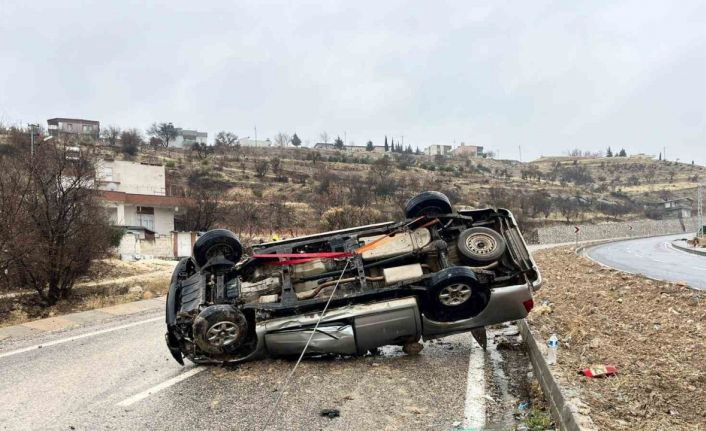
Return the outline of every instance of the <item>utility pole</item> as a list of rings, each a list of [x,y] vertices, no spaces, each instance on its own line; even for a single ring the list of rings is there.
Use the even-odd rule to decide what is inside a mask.
[[[258,145],[257,136],[257,128],[255,124],[254,129],[255,145],[256,149]]]
[[[697,221],[698,225],[697,236],[700,237],[705,234],[704,230],[703,207],[704,202],[703,201],[703,185],[699,185],[697,195]]]
[[[30,131],[31,141],[31,155],[33,158],[34,154],[34,140],[35,130],[39,128],[39,124],[28,124],[28,127]]]

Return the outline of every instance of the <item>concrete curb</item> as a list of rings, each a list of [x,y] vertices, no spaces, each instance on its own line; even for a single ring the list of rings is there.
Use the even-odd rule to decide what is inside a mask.
[[[107,307],[35,320],[16,325],[4,327],[0,328],[0,342],[29,336],[63,330],[81,326],[92,323],[97,323],[112,319],[118,316],[124,316],[152,310],[163,309],[165,306],[166,296],[149,299],[124,303]]]
[[[691,248],[684,246],[675,244],[681,240],[675,240],[671,242],[672,247],[681,251],[701,256],[706,256],[706,248],[702,250]]]
[[[560,386],[547,363],[544,355],[539,346],[544,345],[544,341],[532,332],[526,320],[522,319],[518,325],[522,337],[528,351],[535,375],[550,406],[550,411],[560,430],[567,431],[593,431],[598,429],[593,422],[591,418],[579,412],[578,398],[570,400]]]

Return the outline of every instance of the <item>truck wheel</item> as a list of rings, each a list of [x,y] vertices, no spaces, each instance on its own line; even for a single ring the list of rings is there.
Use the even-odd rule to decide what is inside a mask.
[[[221,304],[207,307],[194,319],[193,328],[194,340],[198,347],[204,352],[215,355],[232,354],[242,345],[248,334],[248,323],[244,314],[236,308],[230,305]]]
[[[444,322],[466,319],[478,315],[486,306],[489,300],[490,294],[489,290],[478,281],[474,272],[469,267],[448,267],[434,274],[429,280],[427,286],[427,295],[423,302],[423,312],[432,320]]]
[[[205,265],[209,259],[220,254],[229,261],[236,263],[241,259],[243,249],[241,244],[236,235],[230,231],[225,229],[215,229],[207,232],[198,238],[193,248],[193,257],[196,263],[201,267]]]
[[[506,249],[506,243],[503,237],[497,232],[492,229],[484,227],[475,227],[464,230],[459,236],[457,242],[457,247],[460,253],[473,263],[478,264],[486,264],[494,262],[501,258]]]
[[[442,193],[435,191],[427,191],[421,193],[407,201],[405,208],[405,218],[415,218],[424,215],[438,215],[449,214],[453,212],[453,209],[447,196]]]

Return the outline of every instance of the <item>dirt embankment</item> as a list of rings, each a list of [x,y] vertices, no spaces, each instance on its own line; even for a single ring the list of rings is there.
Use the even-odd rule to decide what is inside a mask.
[[[575,254],[570,247],[538,252],[535,257],[546,281],[534,299],[538,305],[528,320],[546,338],[556,333],[560,341],[556,370],[590,408],[589,413],[601,430],[689,430],[706,429],[706,333],[706,292],[691,289],[682,284],[655,281],[605,268]],[[618,375],[610,378],[590,379],[579,375],[578,370],[596,364],[617,365]]]
[[[38,319],[105,307],[118,304],[156,297],[166,294],[168,286],[176,261],[152,260],[129,262],[113,259],[95,261],[88,275],[82,278],[73,288],[71,297],[51,307],[43,305],[36,292],[31,290],[22,290],[0,294],[0,327],[19,324]]]

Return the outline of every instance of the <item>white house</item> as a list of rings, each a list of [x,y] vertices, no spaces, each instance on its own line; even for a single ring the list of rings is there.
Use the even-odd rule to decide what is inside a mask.
[[[207,132],[200,132],[195,130],[191,130],[179,128],[176,128],[177,134],[176,138],[171,142],[170,141],[170,146],[176,148],[189,148],[195,143],[203,144],[207,144],[207,140],[208,136]]]
[[[243,147],[271,147],[273,146],[272,142],[268,139],[264,140],[256,140],[249,137],[240,138],[236,141],[236,145],[239,145]]]
[[[452,149],[452,145],[433,144],[428,146],[425,150],[425,154],[432,156],[438,156],[436,155],[446,156],[450,155]]]
[[[123,237],[120,250],[122,255],[149,255],[159,257],[173,257],[185,252],[177,249],[178,244],[177,237],[174,233],[174,218],[183,208],[183,197],[168,196],[166,192],[166,176],[164,166],[137,163],[127,161],[105,160],[97,165],[97,185],[100,191],[100,197],[107,209],[110,219],[114,225],[123,227],[128,234]]]

